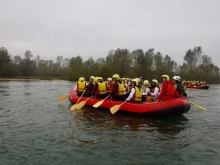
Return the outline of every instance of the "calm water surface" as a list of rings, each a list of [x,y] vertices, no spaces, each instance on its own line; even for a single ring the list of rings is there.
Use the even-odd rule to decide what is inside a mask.
[[[219,106],[220,94],[220,85],[210,85],[210,90],[188,89],[187,91],[190,101],[207,108],[209,111],[204,111],[196,107],[192,106],[189,112],[181,116],[177,116],[165,118],[151,118],[139,116],[134,116],[117,113],[113,115],[108,110],[83,107],[83,109],[73,112],[68,109],[72,106],[68,99],[61,102],[57,102],[57,98],[63,94],[67,94],[74,83],[69,81],[39,81],[0,81],[0,164],[5,165],[24,165],[29,164],[33,165],[64,164],[85,164],[91,165],[100,164],[119,165],[158,164],[167,165],[171,164],[182,165],[196,165],[200,164],[209,165],[220,165],[220,110]]]

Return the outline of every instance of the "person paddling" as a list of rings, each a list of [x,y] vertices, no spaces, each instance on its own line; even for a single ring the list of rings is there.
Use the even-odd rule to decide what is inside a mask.
[[[121,82],[120,77],[118,74],[114,74],[112,77],[113,81],[114,81],[114,85],[113,90],[108,93],[112,96],[113,101],[114,100],[119,100],[124,101],[125,98],[124,93],[124,84],[125,83]]]
[[[183,85],[182,85],[180,76],[174,76],[173,79],[175,83],[174,86],[176,90],[179,94],[180,95],[183,97],[186,97],[187,96],[186,91],[186,87]]]
[[[96,81],[95,77],[94,76],[90,76],[90,81],[88,85],[86,87],[86,91],[84,95],[84,96],[89,97],[93,95],[94,86]]]
[[[105,98],[107,95],[107,84],[104,82],[102,77],[98,77],[96,84],[95,82],[94,90],[93,94],[97,97],[95,98],[101,99]]]
[[[84,77],[80,77],[75,87],[74,86],[74,91],[78,93],[76,94],[79,96],[83,95],[82,94],[86,89],[86,82]]]

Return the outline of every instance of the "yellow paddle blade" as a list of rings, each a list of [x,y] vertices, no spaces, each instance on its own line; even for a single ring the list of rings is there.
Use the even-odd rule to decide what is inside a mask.
[[[75,108],[77,104],[75,104],[69,109],[72,111],[73,111],[77,108]]]
[[[83,101],[79,103],[75,106],[75,109],[80,109],[86,104],[87,100]]]
[[[116,113],[119,109],[121,105],[116,105],[112,107],[111,106],[110,110],[112,114]]]
[[[203,110],[207,111],[207,109],[194,103],[191,102],[189,103]]]
[[[105,100],[102,100],[93,105],[94,108],[96,108],[100,106],[104,101]]]
[[[108,98],[109,98],[110,95],[109,94],[106,98],[100,101],[93,105],[94,108],[96,108],[100,106],[104,101],[105,100]]]
[[[70,94],[66,94],[64,95],[63,95],[57,98],[59,99],[56,99],[60,102],[66,99],[66,97],[67,99]]]

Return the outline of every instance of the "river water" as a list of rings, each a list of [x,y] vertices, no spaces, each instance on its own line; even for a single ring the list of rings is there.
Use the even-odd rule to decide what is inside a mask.
[[[210,90],[191,89],[187,89],[187,91],[190,101],[208,109],[208,111],[202,110],[192,105],[189,112],[183,115],[164,118],[154,118],[138,116],[134,116],[117,113],[113,115],[108,110],[83,107],[82,109],[73,112],[68,109],[72,106],[68,99],[58,103],[57,98],[62,95],[68,94],[70,89],[74,84],[73,82],[60,80],[52,81],[37,80],[33,81],[0,81],[0,164],[5,165],[46,165],[51,164],[56,165],[67,165],[71,164],[84,165],[95,165],[99,164],[116,165],[136,165],[143,164],[154,165],[158,164],[167,165],[196,165],[200,164],[209,165],[220,165],[220,110],[219,106],[220,94],[220,85],[210,85]]]

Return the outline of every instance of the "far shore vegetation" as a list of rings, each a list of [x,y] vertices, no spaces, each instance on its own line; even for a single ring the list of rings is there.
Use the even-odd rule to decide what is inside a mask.
[[[213,64],[211,57],[202,53],[202,47],[195,47],[186,51],[185,55],[183,58],[183,64],[178,64],[168,55],[163,55],[159,52],[155,53],[153,48],[149,49],[145,52],[141,49],[138,49],[131,52],[127,49],[118,49],[109,51],[107,57],[101,57],[95,60],[91,57],[84,61],[79,55],[71,58],[63,58],[63,56],[58,56],[55,61],[41,59],[39,55],[34,56],[30,50],[24,51],[24,57],[17,55],[12,57],[5,47],[0,47],[0,80],[13,79],[27,79],[50,80],[71,80],[76,81],[80,77],[84,77],[88,81],[90,76],[101,77],[105,80],[109,77],[116,73],[123,77],[133,78],[141,76],[144,80],[158,79],[160,81],[163,74],[168,74],[171,78],[176,75],[180,76],[182,80],[191,81],[205,81],[208,83],[220,83],[220,78],[219,67]]]

